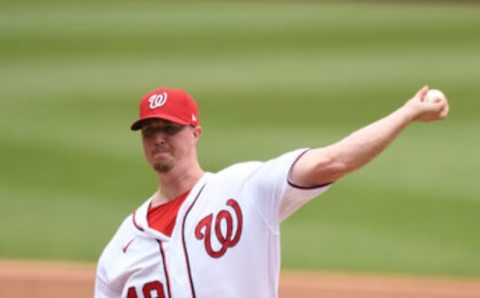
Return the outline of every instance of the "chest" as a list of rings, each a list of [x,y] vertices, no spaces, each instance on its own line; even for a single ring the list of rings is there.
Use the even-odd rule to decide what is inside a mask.
[[[244,291],[251,291],[243,286],[247,283],[256,289],[269,288],[259,284],[265,283],[269,274],[268,270],[274,269],[278,262],[279,239],[277,233],[272,233],[258,209],[250,200],[234,194],[213,198],[206,191],[190,202],[183,211],[179,213],[175,228],[171,237],[142,237],[125,243],[124,261],[128,275],[125,281],[124,297],[149,297],[147,293],[152,293],[153,297],[214,297],[219,293],[226,297],[249,297]],[[272,263],[272,268],[265,266],[265,262]],[[134,291],[138,296],[129,296]]]

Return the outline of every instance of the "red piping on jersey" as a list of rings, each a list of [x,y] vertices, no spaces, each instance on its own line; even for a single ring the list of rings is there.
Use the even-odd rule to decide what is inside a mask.
[[[164,270],[166,277],[167,286],[168,296],[169,298],[173,297],[171,296],[170,281],[168,271],[166,264],[165,251],[164,253],[163,245],[162,241],[157,239],[158,244],[159,242],[160,251],[162,258]]]
[[[186,247],[185,234],[185,227],[186,219],[189,213],[197,201],[206,184],[204,184],[199,191],[191,205],[189,206],[184,216],[182,224],[182,234],[183,248],[186,260],[187,268],[192,296],[194,298],[196,297],[193,281],[190,265],[188,254]]]
[[[295,188],[307,190],[309,189],[313,189],[320,188],[331,184],[334,182],[330,182],[314,186],[307,186],[309,187],[304,186],[300,186],[295,184],[289,180],[290,175],[294,166],[301,157],[307,152],[311,150],[312,149],[307,149],[309,150],[306,150],[299,155],[292,164],[289,170],[287,178],[287,181],[289,185]]]
[[[140,226],[137,224],[136,219],[136,210],[134,210],[133,215],[132,217],[134,226],[139,230],[143,232],[144,232],[144,229]]]
[[[331,184],[334,182],[330,182],[322,184],[315,186],[303,187],[305,186],[299,186],[289,181],[288,180],[288,184],[293,187],[295,188],[302,189],[306,190],[320,188]]]

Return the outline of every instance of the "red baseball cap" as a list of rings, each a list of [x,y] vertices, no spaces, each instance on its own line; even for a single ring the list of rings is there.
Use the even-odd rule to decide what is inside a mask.
[[[199,119],[198,108],[193,98],[188,93],[181,89],[159,88],[149,93],[142,98],[139,107],[139,119],[134,122],[131,126],[131,130],[139,130],[141,127],[144,120],[157,118],[163,119],[183,125],[188,125],[199,126]]]

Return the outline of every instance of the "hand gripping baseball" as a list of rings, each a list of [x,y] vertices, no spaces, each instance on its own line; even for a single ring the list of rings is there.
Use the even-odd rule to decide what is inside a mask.
[[[429,122],[446,118],[449,112],[449,106],[448,101],[444,94],[440,90],[431,89],[427,86],[425,86],[416,93],[414,97],[409,100],[405,105],[404,108],[407,109],[412,118],[413,121]]]

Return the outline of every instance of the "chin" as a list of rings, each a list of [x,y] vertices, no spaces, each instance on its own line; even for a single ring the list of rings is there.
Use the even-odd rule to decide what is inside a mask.
[[[173,164],[168,163],[155,163],[153,166],[154,170],[159,173],[163,173],[162,174],[170,172],[173,168]]]

